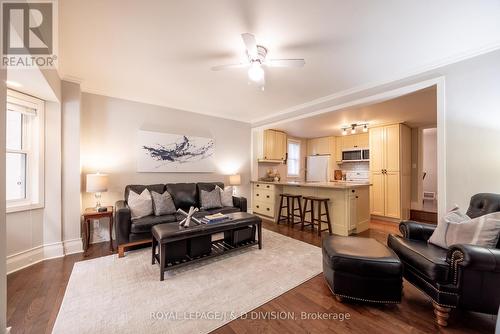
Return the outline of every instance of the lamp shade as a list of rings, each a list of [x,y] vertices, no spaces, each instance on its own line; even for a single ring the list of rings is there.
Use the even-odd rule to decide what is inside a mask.
[[[105,192],[109,189],[107,189],[108,183],[108,176],[105,174],[96,173],[98,174],[87,174],[86,179],[86,191],[92,193],[101,192]]]
[[[241,175],[239,174],[234,174],[236,175],[231,175],[229,178],[229,184],[232,185],[240,185],[241,183]]]

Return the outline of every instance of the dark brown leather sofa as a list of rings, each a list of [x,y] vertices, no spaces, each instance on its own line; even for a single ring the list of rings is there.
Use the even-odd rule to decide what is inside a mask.
[[[141,193],[145,189],[161,193],[168,191],[172,196],[176,209],[180,208],[188,211],[191,206],[200,208],[199,195],[201,190],[211,191],[217,186],[224,188],[224,184],[220,182],[214,182],[210,183],[176,183],[164,184],[142,185],[127,185],[125,189],[124,200],[117,201],[115,205],[115,214],[116,238],[119,248],[120,256],[123,256],[123,249],[129,245],[131,246],[150,241],[152,237],[151,230],[154,225],[168,223],[177,223],[185,217],[178,214],[156,216],[152,215],[132,221],[131,218],[130,210],[127,204],[128,195],[131,190],[137,193]],[[233,207],[227,207],[197,212],[194,216],[201,217],[209,214],[220,213],[247,212],[247,200],[243,197],[233,197]]]
[[[399,226],[402,237],[391,234],[388,238],[388,246],[393,249],[403,263],[403,276],[411,283],[430,297],[434,304],[436,319],[439,325],[446,326],[450,310],[456,308],[490,314],[497,314],[500,303],[500,241],[495,248],[487,248],[474,245],[461,244],[453,245],[447,250],[427,243],[436,226],[412,221],[402,221]],[[500,211],[500,194],[481,193],[474,195],[471,199],[467,214],[470,218],[474,218],[490,213]]]

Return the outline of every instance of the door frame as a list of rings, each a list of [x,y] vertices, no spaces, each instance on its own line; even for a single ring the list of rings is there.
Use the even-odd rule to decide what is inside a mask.
[[[446,118],[445,111],[445,76],[438,76],[433,78],[410,84],[401,83],[400,87],[388,90],[381,93],[369,95],[336,105],[324,108],[307,113],[291,117],[287,119],[271,122],[252,127],[251,135],[252,139],[251,158],[251,175],[256,179],[258,168],[257,161],[254,150],[257,148],[253,146],[255,131],[271,128],[279,128],[280,124],[307,118],[329,112],[350,108],[354,108],[369,104],[373,104],[382,102],[415,92],[429,87],[436,86],[437,114],[437,150],[438,192],[439,196],[438,207],[438,220],[446,213],[447,202],[446,191],[446,129],[445,122]]]

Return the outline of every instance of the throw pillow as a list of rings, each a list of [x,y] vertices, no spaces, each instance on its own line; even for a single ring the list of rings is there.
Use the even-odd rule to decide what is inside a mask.
[[[144,189],[144,190],[140,195],[132,191],[129,192],[129,196],[127,202],[131,212],[131,219],[133,220],[148,216],[153,214],[152,201],[151,195],[148,189]]]
[[[459,223],[470,220],[470,218],[459,210],[458,206],[447,213],[438,224],[436,228],[431,236],[428,241],[430,243],[442,248],[448,248],[446,241],[446,237],[450,222],[451,223]]]
[[[500,212],[495,212],[463,222],[459,224],[455,223],[450,223],[446,235],[446,243],[449,247],[454,244],[469,244],[487,247],[488,248],[495,248],[499,239],[500,229]]]
[[[214,190],[210,191],[201,190],[200,196],[201,208],[203,210],[218,208],[222,208],[220,190],[216,188]]]
[[[176,210],[171,194],[167,191],[166,191],[162,194],[152,191],[151,194],[153,201],[153,209],[155,216],[158,216],[170,214],[175,214]]]
[[[226,187],[223,189],[218,186],[216,186],[216,190],[217,188],[220,192],[221,201],[221,205],[224,207],[233,207],[233,187],[231,186]]]

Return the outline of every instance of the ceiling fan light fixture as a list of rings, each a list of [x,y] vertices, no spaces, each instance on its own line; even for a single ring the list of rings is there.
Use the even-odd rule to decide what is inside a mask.
[[[259,62],[255,61],[256,62],[253,62],[248,70],[248,79],[254,82],[259,82],[263,79],[264,75],[264,70],[263,70],[261,65]]]
[[[343,136],[347,135],[347,130],[348,129],[344,128],[342,130],[342,135],[345,135]]]

